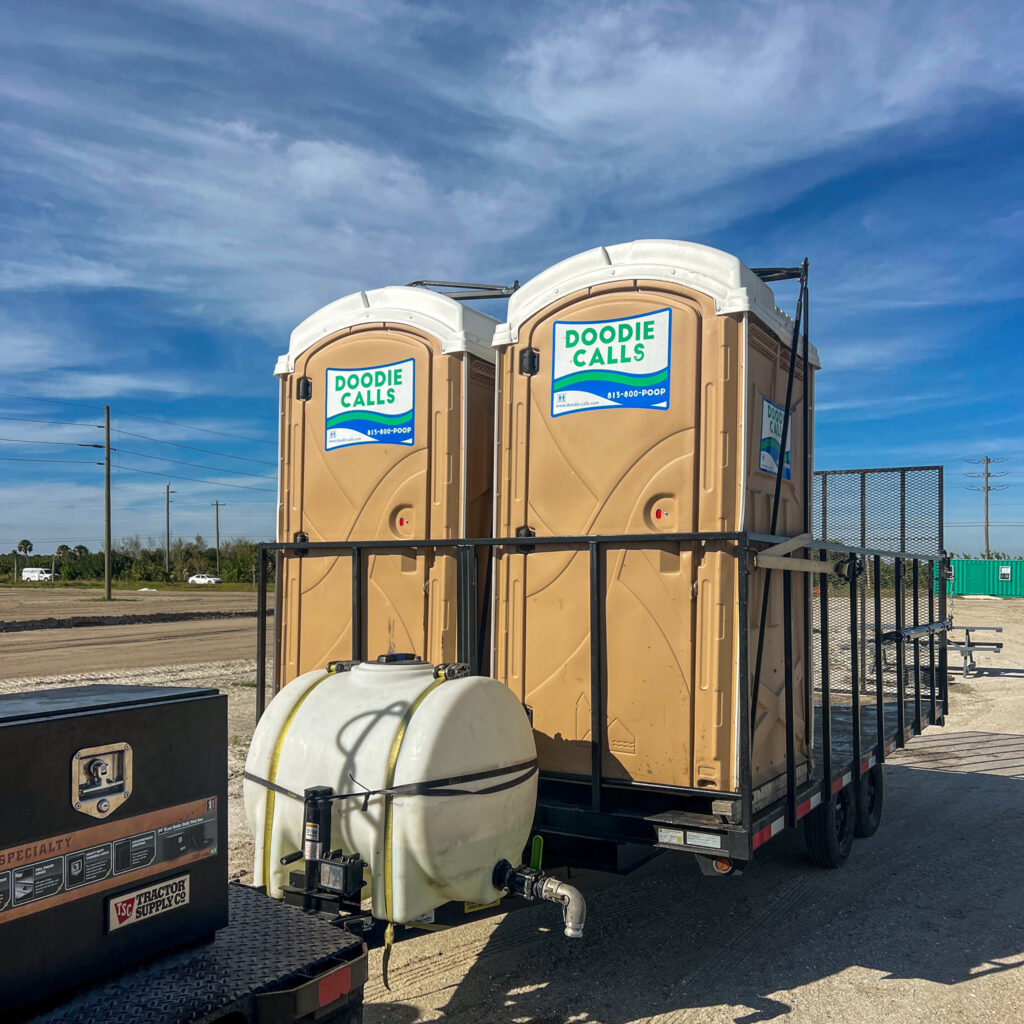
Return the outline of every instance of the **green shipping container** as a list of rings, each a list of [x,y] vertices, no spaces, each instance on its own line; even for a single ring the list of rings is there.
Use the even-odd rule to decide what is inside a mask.
[[[1005,597],[1024,597],[1024,559],[995,560],[971,559],[952,559],[951,564],[953,576],[948,585],[948,593],[955,595],[983,595]]]

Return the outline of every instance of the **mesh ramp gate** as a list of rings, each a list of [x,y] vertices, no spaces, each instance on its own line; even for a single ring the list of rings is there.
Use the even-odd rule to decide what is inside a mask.
[[[877,743],[877,704],[873,699],[879,684],[886,697],[896,696],[902,682],[906,697],[905,719],[912,722],[917,714],[918,696],[928,705],[939,690],[939,653],[934,632],[899,644],[882,639],[896,631],[945,619],[945,595],[937,584],[944,552],[943,467],[922,466],[822,471],[814,473],[814,536],[820,540],[882,552],[903,552],[920,557],[920,562],[880,554],[861,557],[856,599],[851,606],[848,582],[834,576],[828,580],[826,596],[816,592],[812,601],[815,695],[820,706],[822,689],[823,603],[831,658],[830,675],[832,699],[838,707],[852,703],[854,668],[862,707],[862,743],[865,748]],[[837,722],[841,731],[850,727],[847,714]],[[844,659],[835,657],[843,649],[849,654]],[[895,713],[887,702],[886,715]]]

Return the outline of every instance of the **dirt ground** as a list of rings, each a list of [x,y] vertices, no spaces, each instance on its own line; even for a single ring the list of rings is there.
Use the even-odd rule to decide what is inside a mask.
[[[667,854],[626,878],[574,875],[588,902],[587,936],[579,942],[562,937],[558,909],[546,904],[445,932],[431,933],[397,944],[391,963],[391,993],[380,982],[380,953],[373,954],[366,996],[366,1024],[407,1024],[437,1020],[460,1024],[568,1024],[573,1021],[600,1024],[753,1024],[767,1020],[838,1024],[1024,1020],[1024,600],[956,599],[955,622],[1004,626],[1002,654],[978,655],[980,674],[963,683],[951,656],[951,712],[945,728],[933,728],[885,765],[885,816],[875,838],[857,841],[849,862],[836,872],[817,869],[807,861],[799,833],[785,833],[762,849],[741,878],[703,879],[691,857]],[[250,879],[252,848],[240,809],[241,773],[253,720],[255,670],[251,652],[238,660],[219,660],[170,668],[111,669],[103,670],[83,668],[80,649],[62,647],[55,634],[82,632],[49,630],[36,635],[45,670],[0,681],[0,691],[97,681],[216,686],[228,693],[232,875]],[[118,662],[155,656],[161,641],[125,635]],[[7,671],[12,637],[0,637],[0,675],[15,675]]]
[[[105,601],[99,588],[48,587],[40,584],[0,587],[0,622],[84,616],[146,615],[164,612],[221,612],[225,611],[255,612],[257,595],[253,592],[221,592],[214,586],[196,586],[188,591],[135,591],[113,590],[111,602]]]
[[[104,672],[120,669],[130,670],[145,666],[188,665],[243,659],[256,660],[256,617],[243,617],[238,619],[223,619],[33,630],[0,634],[0,679],[62,673],[71,670],[79,673]],[[272,623],[266,627],[272,633]]]

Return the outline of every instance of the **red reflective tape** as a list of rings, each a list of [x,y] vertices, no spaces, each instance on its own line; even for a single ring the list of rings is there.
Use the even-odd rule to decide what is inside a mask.
[[[752,838],[752,849],[755,849],[781,831],[784,825],[784,819],[780,817],[754,834]]]
[[[322,1008],[334,1002],[351,991],[351,966],[345,965],[320,979],[318,986],[318,1006]]]
[[[843,787],[843,779],[838,779],[832,782],[831,791],[833,794],[839,792]]]
[[[796,813],[798,820],[811,811],[811,801],[807,800],[797,806]]]

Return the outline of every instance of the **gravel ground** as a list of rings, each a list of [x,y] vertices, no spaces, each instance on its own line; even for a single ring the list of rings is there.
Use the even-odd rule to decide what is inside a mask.
[[[148,592],[113,590],[111,602],[104,601],[101,588],[50,587],[41,584],[0,587],[0,622],[84,616],[146,615],[163,612],[256,611],[256,592],[221,592],[214,586],[197,586],[188,591],[156,591]]]
[[[957,600],[956,622],[1004,626],[1002,655],[979,655],[980,675],[964,683],[952,671],[951,712],[946,729],[933,728],[885,765],[886,813],[877,836],[857,843],[849,862],[837,872],[822,871],[808,864],[799,833],[785,833],[761,850],[741,878],[704,879],[689,856],[666,855],[624,879],[582,873],[572,879],[586,894],[589,910],[586,937],[578,943],[563,938],[557,908],[545,905],[399,943],[391,961],[391,993],[380,983],[379,952],[372,958],[366,1024],[406,1024],[443,1019],[454,1024],[567,1024],[571,1022],[689,1024],[754,1024],[775,1019],[808,1024],[1024,1021],[1024,870],[1021,863],[1024,806],[1024,600]],[[250,879],[252,848],[240,807],[241,773],[253,720],[255,669],[250,659],[200,665],[63,674],[76,660],[54,648],[50,674],[0,680],[0,691],[97,681],[216,686],[229,694],[230,860],[233,876]]]

